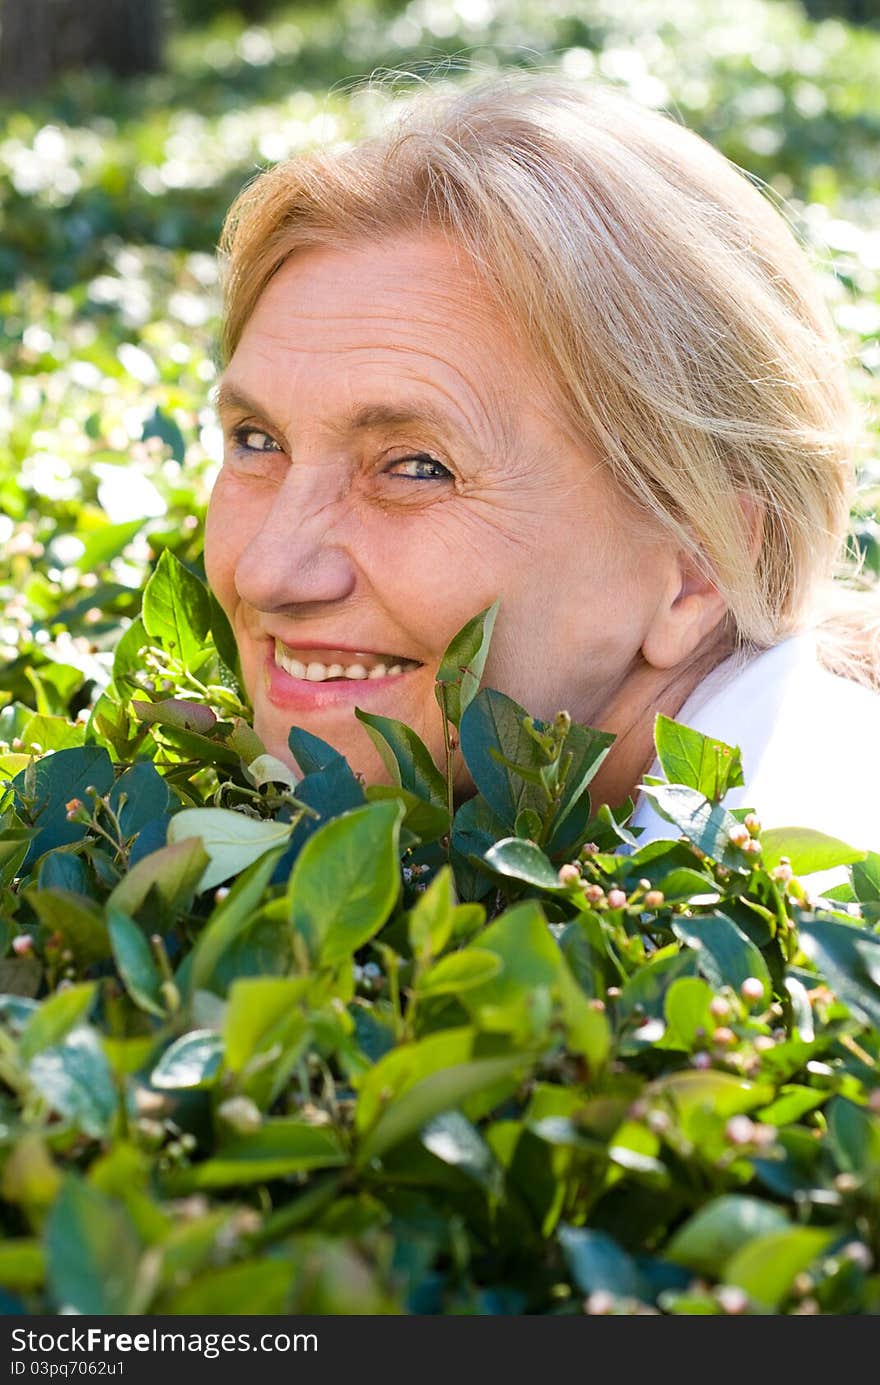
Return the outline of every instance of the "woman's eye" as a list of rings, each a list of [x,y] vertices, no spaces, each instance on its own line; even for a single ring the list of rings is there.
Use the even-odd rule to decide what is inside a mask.
[[[390,474],[402,476],[406,479],[433,480],[441,480],[452,479],[452,475],[443,464],[426,454],[418,454],[411,457],[401,459],[392,463],[388,469]],[[400,471],[399,468],[408,468]]]
[[[263,453],[268,452],[278,452],[282,450],[276,441],[267,433],[258,429],[247,427],[241,427],[234,431],[233,438],[237,446],[247,451]]]

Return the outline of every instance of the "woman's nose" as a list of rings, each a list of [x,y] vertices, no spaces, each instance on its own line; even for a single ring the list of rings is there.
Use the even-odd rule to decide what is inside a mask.
[[[348,507],[344,493],[340,494],[339,480],[308,473],[304,467],[294,477],[293,468],[284,482],[269,498],[259,523],[241,550],[235,570],[235,586],[242,601],[255,608],[268,611],[306,604],[336,602],[348,596],[355,584],[355,567],[341,531]]]

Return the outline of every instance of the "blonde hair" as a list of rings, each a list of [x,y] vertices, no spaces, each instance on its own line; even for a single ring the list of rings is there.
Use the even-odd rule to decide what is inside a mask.
[[[723,631],[728,648],[764,648],[812,624],[824,663],[850,677],[880,686],[880,613],[873,599],[831,583],[842,553],[853,492],[856,424],[839,344],[815,275],[785,220],[751,181],[705,141],[666,116],[641,108],[615,90],[544,73],[518,71],[447,89],[425,85],[385,132],[347,148],[309,153],[277,165],[245,188],[229,212],[221,243],[227,308],[223,349],[227,361],[269,278],[298,247],[350,244],[410,231],[439,230],[464,248],[527,343],[577,435],[603,459],[622,491],[697,561],[724,597],[728,612]]]

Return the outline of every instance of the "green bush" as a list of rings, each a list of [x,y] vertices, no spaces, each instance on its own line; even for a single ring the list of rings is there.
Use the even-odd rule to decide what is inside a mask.
[[[365,786],[333,748],[298,727],[289,736],[303,779],[266,753],[242,714],[228,625],[197,577],[166,551],[114,659],[112,682],[81,723],[11,704],[0,714],[6,733],[57,745],[52,754],[8,750],[0,848],[4,952],[0,968],[0,1136],[2,1140],[0,1281],[9,1311],[107,1313],[874,1313],[880,1308],[880,1112],[876,1074],[880,1053],[880,858],[797,828],[765,831],[747,810],[726,811],[721,800],[743,777],[738,752],[660,716],[655,737],[665,777],[647,788],[671,836],[642,847],[605,805],[593,816],[588,787],[613,738],[559,716],[542,724],[500,692],[479,687],[496,608],[478,614],[450,644],[435,685],[450,728],[446,767],[436,767],[415,733],[395,720],[358,712],[383,754],[392,784]],[[450,815],[453,748],[457,738],[479,792]],[[831,899],[811,900],[798,876],[840,864],[850,869]]]

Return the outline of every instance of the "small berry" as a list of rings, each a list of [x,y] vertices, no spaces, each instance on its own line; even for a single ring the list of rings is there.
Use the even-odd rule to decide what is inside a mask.
[[[599,854],[599,848],[597,844],[593,842],[584,844],[581,848],[580,853],[580,857],[589,857]]]
[[[660,907],[664,904],[665,897],[662,891],[652,889],[646,893],[644,901],[646,908],[655,909]]]
[[[758,1035],[754,1041],[754,1050],[759,1053],[767,1052],[776,1046],[776,1041],[771,1035]]]
[[[650,890],[652,887],[652,882],[646,878],[641,878],[638,883],[641,890]]]
[[[738,824],[731,829],[729,835],[732,844],[743,848],[747,842],[751,840],[749,831],[745,824]]]
[[[590,1008],[600,1013],[604,1012],[606,1008],[605,1003],[602,999],[594,998],[589,1001]]]
[[[566,885],[578,883],[581,878],[580,872],[576,864],[570,863],[566,863],[561,866],[557,873],[557,877],[561,885]]]
[[[721,1019],[726,1018],[730,1013],[730,1005],[723,997],[717,996],[712,999],[709,1005],[710,1012],[714,1018]]]
[[[761,845],[759,841],[750,837],[746,842],[742,844],[742,849],[744,853],[751,855],[756,855],[760,853],[761,849]]]
[[[756,1126],[747,1115],[737,1115],[728,1120],[725,1129],[725,1137],[732,1144],[742,1146],[754,1143]]]
[[[221,886],[214,892],[214,900],[217,905],[221,904],[228,896],[230,892],[230,887],[225,886]]]
[[[695,1053],[691,1059],[691,1066],[698,1070],[706,1070],[712,1067],[712,1057],[707,1053],[703,1051]]]
[[[616,909],[625,907],[627,902],[627,897],[625,892],[620,889],[611,889],[608,894],[608,904],[610,908]]]
[[[16,936],[12,940],[12,948],[14,953],[18,956],[27,956],[33,952],[34,943],[33,938],[30,934],[25,933]]]
[[[737,1037],[733,1030],[726,1026],[720,1026],[715,1028],[712,1034],[712,1040],[717,1046],[727,1047],[731,1046],[737,1042]]]
[[[610,1000],[615,1000],[619,998],[621,994],[621,988],[614,986],[606,988],[606,998]]]
[[[584,894],[587,901],[593,904],[597,904],[605,900],[605,895],[601,886],[597,884],[592,884],[585,887]]]
[[[734,1285],[722,1285],[716,1289],[716,1299],[727,1315],[740,1315],[746,1312],[748,1305],[748,1296],[742,1289]]]
[[[764,998],[764,986],[762,981],[758,977],[751,976],[744,979],[740,987],[740,993],[744,1000],[753,1003],[760,1001]]]
[[[771,872],[771,877],[774,881],[785,884],[791,881],[793,877],[793,872],[792,867],[788,864],[779,863]]]
[[[217,1115],[240,1134],[251,1133],[260,1128],[262,1124],[262,1115],[253,1100],[245,1096],[236,1096],[226,1100],[217,1107]]]
[[[845,1246],[843,1252],[845,1257],[865,1271],[870,1271],[873,1265],[873,1257],[870,1249],[864,1242],[854,1241]]]
[[[615,1305],[615,1296],[605,1290],[596,1290],[589,1295],[585,1302],[585,1312],[591,1315],[608,1315],[613,1312]]]

